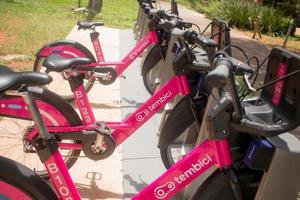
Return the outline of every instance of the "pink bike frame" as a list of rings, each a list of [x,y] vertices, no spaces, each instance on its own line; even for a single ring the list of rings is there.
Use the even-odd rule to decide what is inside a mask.
[[[152,44],[154,44],[154,45],[158,43],[158,39],[157,34],[155,31],[151,31],[146,34],[136,45],[121,61],[111,62],[106,62],[102,50],[100,42],[98,37],[91,38],[92,40],[93,45],[97,58],[97,63],[92,63],[88,65],[86,65],[87,67],[94,66],[92,67],[101,66],[115,66],[115,70],[118,76],[120,76],[135,59],[147,48]],[[73,46],[67,45],[62,44],[62,45],[51,47],[44,48],[38,55],[44,57],[48,56],[53,53],[59,52],[60,55],[64,57],[85,57],[85,55],[79,50]],[[85,72],[82,73],[86,73],[86,70]]]
[[[226,139],[220,140],[206,140],[168,170],[140,192],[140,193],[133,197],[134,200],[154,200],[158,199],[163,200],[169,199],[196,178],[213,166],[217,166],[218,168],[222,168],[230,166],[232,162],[228,143]],[[70,176],[59,152],[57,151],[44,163],[57,193],[60,199],[65,200],[71,200],[69,199],[79,200],[80,196]]]
[[[190,92],[186,77],[185,75],[179,75],[172,78],[166,83],[152,96],[134,112],[126,118],[119,122],[105,122],[108,127],[112,129],[112,136],[115,141],[117,146],[125,140],[156,113],[161,109],[178,94],[183,96],[189,94]],[[94,130],[96,125],[96,121],[89,101],[83,85],[81,85],[73,91],[77,105],[78,107],[84,124],[80,126],[69,126],[47,127],[50,133],[55,133],[62,134],[68,132],[78,132],[84,130]],[[81,144],[64,143],[60,143],[60,148],[69,149],[81,149]],[[37,131],[32,131],[26,136],[30,140],[37,135]]]
[[[220,168],[228,167],[232,164],[231,156],[227,139],[220,140],[207,140],[198,146],[137,195],[132,198],[136,200],[155,199],[168,199],[171,197],[192,181],[214,165]],[[185,75],[179,75],[174,77],[170,80],[158,91],[132,114],[120,122],[108,122],[107,125],[113,130],[112,135],[115,139],[117,145],[121,144],[128,137],[137,129],[149,119],[169,101],[178,94],[182,95],[186,95],[190,93]],[[79,200],[80,196],[72,180],[59,151],[57,149],[44,163],[59,198],[63,200]],[[49,132],[53,133],[76,132],[84,130],[94,130],[96,122],[87,96],[84,89],[83,85],[81,85],[73,91],[84,123],[84,125],[78,126],[69,126],[69,124],[61,122],[63,126],[51,127],[47,126]],[[23,102],[19,102],[22,98],[11,98],[13,99],[3,100],[0,105],[3,109],[7,108],[10,115],[20,115],[22,118],[31,119],[26,106]],[[33,129],[30,133],[26,135],[28,140],[33,140],[38,134],[38,129]],[[81,144],[64,144],[59,147],[61,147],[81,149]],[[37,104],[40,110],[45,109],[54,109],[38,100]],[[50,123],[46,121],[46,125]]]

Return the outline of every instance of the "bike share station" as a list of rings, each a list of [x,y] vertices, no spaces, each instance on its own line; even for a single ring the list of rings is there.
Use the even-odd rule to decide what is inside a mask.
[[[38,176],[32,177],[37,171],[28,169],[18,164],[21,171],[28,172],[31,182],[27,180],[25,175],[15,173],[17,164],[10,168],[7,161],[2,165],[1,183],[9,184],[17,190],[27,191],[30,196],[41,196],[52,199],[58,196],[64,199],[97,198],[110,199],[167,199],[186,200],[210,199],[265,200],[300,199],[300,140],[292,133],[300,125],[300,87],[297,83],[300,78],[300,56],[279,47],[272,48],[270,54],[254,72],[247,60],[243,63],[231,57],[230,30],[227,23],[215,18],[202,33],[186,29],[177,25],[170,29],[170,21],[160,24],[169,36],[168,47],[158,53],[154,47],[143,53],[144,56],[153,54],[160,58],[159,74],[153,83],[154,93],[151,98],[142,83],[140,64],[152,64],[147,58],[135,59],[150,42],[153,35],[151,24],[156,18],[148,19],[140,9],[133,36],[132,31],[99,27],[101,42],[110,60],[118,60],[128,53],[123,62],[105,62],[101,50],[95,52],[99,62],[93,65],[119,65],[127,67],[131,61],[133,66],[123,73],[107,74],[102,80],[99,72],[99,81],[110,80],[108,76],[115,78],[123,74],[112,86],[96,85],[90,96],[93,103],[88,102],[83,79],[93,75],[76,73],[69,80],[84,124],[74,125],[52,126],[44,124],[39,109],[43,111],[44,107],[37,107],[34,97],[27,86],[35,82],[26,81],[22,86],[25,92],[25,103],[38,129],[29,129],[28,142],[32,142],[38,154],[45,165],[56,192]],[[66,58],[59,55],[48,55],[43,63],[47,70],[56,69],[57,71],[75,67],[82,70],[89,70],[90,58]],[[82,146],[84,155],[89,159],[78,160],[77,164],[71,170],[72,180],[58,150],[57,140],[71,148]],[[80,27],[93,27],[88,23],[79,24],[72,31],[68,38],[86,45],[90,49],[101,49],[100,43],[91,37],[93,48],[87,34],[79,31]],[[39,75],[44,85],[51,82],[50,76],[34,72],[24,73],[12,73],[7,85],[11,84],[23,75],[27,79],[34,74]],[[172,161],[164,159],[161,149],[177,143],[180,150],[179,161],[171,156]],[[187,118],[192,118],[196,124],[194,134],[180,129],[176,122],[182,122]],[[66,108],[68,114],[77,116],[75,109],[53,93],[49,93],[48,99],[55,99]],[[254,84],[260,68],[266,60],[266,72],[263,84],[254,88]],[[83,143],[64,143],[64,139],[74,139],[74,133]],[[131,136],[113,155],[113,150],[135,131],[139,133]],[[235,79],[240,74],[245,84],[237,87]],[[48,109],[51,117],[63,111],[55,108]],[[94,107],[97,118],[113,120],[97,122],[90,105]],[[177,94],[183,96],[168,103],[163,110],[163,105]],[[99,146],[105,149],[94,149],[98,144],[98,132],[103,136]],[[211,24],[210,37],[203,37],[203,33]],[[172,12],[178,14],[176,1],[172,0]],[[162,111],[137,131],[140,126],[160,110]],[[135,38],[143,39],[135,48]],[[206,103],[198,107],[197,98]],[[10,101],[10,97],[3,96],[3,100]],[[176,23],[189,25],[176,19]],[[193,145],[186,151],[186,144]],[[60,137],[52,137],[47,131]],[[109,70],[102,68],[94,68],[94,70]],[[31,119],[26,110],[25,117]],[[175,114],[180,117],[172,121]],[[40,186],[37,181],[45,184]],[[26,189],[28,185],[34,187]],[[171,131],[164,132],[165,128]]]
[[[245,101],[245,104],[249,104],[249,107],[245,106],[245,112],[249,113],[248,118],[253,121],[257,120],[266,124],[265,130],[273,129],[274,132],[280,131],[281,128],[285,130],[291,130],[291,133],[287,132],[278,136],[260,134],[264,136],[268,139],[253,141],[249,146],[244,161],[248,167],[263,171],[262,179],[255,197],[256,200],[265,199],[300,199],[300,178],[299,174],[300,164],[300,140],[293,135],[293,131],[300,123],[300,88],[297,83],[300,77],[299,71],[300,61],[300,57],[281,48],[274,48],[268,58],[267,69],[264,81],[264,85],[259,96]],[[212,20],[212,25],[211,34],[221,49],[230,44],[230,36],[229,31],[214,35],[223,29],[225,30],[229,29],[226,23]],[[185,188],[177,198],[181,199],[189,199],[196,194],[197,189],[201,188],[201,184],[218,168],[209,170],[202,176],[198,178]],[[177,30],[173,29],[171,35],[170,44],[166,52],[166,57],[164,62],[164,66],[171,66],[174,58],[174,47],[177,41]],[[139,38],[147,32],[146,28],[142,25],[147,19],[139,9],[137,24],[134,26],[135,39]],[[173,75],[172,68],[162,67],[160,73],[163,75],[159,81],[160,86],[168,80]],[[160,124],[164,123],[169,111],[173,108],[173,103],[180,101],[177,99],[172,103],[168,103],[163,113]],[[211,184],[211,190],[203,196],[207,197],[214,192],[214,187],[220,187],[217,185],[225,181],[221,177]],[[208,131],[202,124],[197,142],[199,144],[205,139]],[[278,124],[277,127],[268,126],[269,121],[272,124]],[[227,53],[231,56],[231,48],[227,48]],[[284,193],[279,189],[286,185]],[[201,199],[200,193],[198,198]]]

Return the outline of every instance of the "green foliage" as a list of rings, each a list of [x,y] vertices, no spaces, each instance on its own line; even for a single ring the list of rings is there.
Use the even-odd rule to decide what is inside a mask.
[[[215,10],[214,15],[223,19],[224,19],[230,23],[228,24],[238,27],[238,28],[249,29],[251,28],[251,21],[254,21],[257,16],[259,16],[260,10],[259,12],[259,7],[248,1],[244,1],[244,0],[240,1],[234,0],[222,0],[217,9]]]
[[[211,17],[217,17],[222,19],[228,22],[232,26],[243,29],[253,30],[253,22],[259,17],[261,21],[261,32],[271,35],[283,35],[287,30],[290,22],[289,18],[285,17],[283,13],[277,9],[270,7],[254,4],[252,0],[201,0],[192,7],[201,12],[202,12]],[[191,1],[195,4],[194,0],[188,0],[189,2]]]
[[[262,7],[261,10],[261,28],[262,33],[266,33],[270,35],[281,36],[285,34],[288,28],[290,23],[292,23],[292,21],[290,18],[284,17],[282,13],[277,10],[273,9],[275,8]]]
[[[289,18],[285,17],[280,11],[275,9],[271,7],[262,6],[252,3],[252,1],[242,0],[239,1],[235,0],[221,0],[221,2],[218,9],[214,11],[215,16],[219,17],[228,21],[230,25],[237,26],[235,27],[246,29],[253,29],[253,23],[258,17],[261,21],[261,32],[271,35],[284,35],[289,25]]]
[[[137,12],[138,4],[136,0],[104,0],[103,5],[102,14],[102,18],[105,25],[121,28],[132,28],[132,27],[137,16]]]

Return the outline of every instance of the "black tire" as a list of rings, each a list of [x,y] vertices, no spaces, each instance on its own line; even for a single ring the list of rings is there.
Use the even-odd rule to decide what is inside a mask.
[[[188,99],[183,99],[178,103],[168,116],[161,130],[160,137],[159,145],[161,158],[164,166],[168,169],[173,165],[186,154],[192,150],[195,146],[198,135],[199,125],[199,121],[201,124],[201,117],[203,113],[206,103],[206,99],[194,101],[194,109],[195,113],[192,113],[191,109],[187,100]],[[174,152],[172,152],[172,148],[175,148],[178,147],[185,151],[185,153],[181,151],[178,156],[176,161],[174,157]]]
[[[143,77],[143,82],[146,89],[151,96],[159,85],[160,73],[161,69],[163,66],[163,64],[164,60],[162,59],[154,66],[149,71],[142,75]]]
[[[211,175],[209,177],[199,188],[196,193],[191,199],[194,200],[202,199],[205,200],[225,200],[223,199],[230,200],[234,200],[236,199],[228,179],[224,173],[224,172],[217,170]]]
[[[48,175],[44,167],[40,161],[33,147],[29,143],[23,144],[27,141],[23,137],[24,133],[33,127],[33,123],[31,120],[14,117],[4,116],[0,116],[0,131],[2,131],[1,135],[0,144],[0,154],[5,157],[12,159],[30,168],[43,178],[48,179]],[[32,88],[33,95],[35,99],[41,101],[54,108],[64,117],[65,123],[68,123],[70,125],[80,125],[81,121],[77,114],[74,110],[71,105],[58,96],[52,92],[48,90],[40,88]],[[61,150],[61,152],[64,157],[67,168],[71,168],[77,160],[81,150]],[[62,118],[58,119],[54,119],[51,113],[47,112],[47,110],[41,110],[42,116],[48,119],[53,121],[52,124],[46,124],[49,125],[59,126],[61,122]],[[0,100],[15,98],[15,96],[3,96]],[[80,141],[74,140],[65,140],[65,142],[80,143]],[[24,146],[28,147],[31,151],[24,152]],[[59,142],[61,138],[57,138]]]
[[[232,187],[228,178],[224,173],[224,171],[217,170],[211,175],[208,178],[197,190],[191,199],[192,200],[196,200],[200,199],[207,200],[224,200],[222,199],[230,200],[234,200],[236,199],[233,192],[233,187]],[[235,175],[238,181],[239,187],[241,191],[244,200],[251,200],[255,199],[255,196],[257,192],[262,175],[262,171],[254,170],[245,167],[244,169],[235,170]]]
[[[51,72],[47,74],[49,74],[53,77],[53,81],[47,86],[46,87],[51,90],[55,92],[65,99],[66,100],[70,102],[75,100],[73,99],[75,99],[70,88],[68,80],[65,79],[63,73],[65,72],[59,73],[55,72]],[[46,68],[42,65],[45,58],[46,57],[37,56],[34,63],[33,71],[36,71],[46,73]],[[91,90],[94,84],[95,80],[94,78],[90,78],[86,80],[88,81],[84,81],[84,86],[87,93]],[[64,91],[63,93],[59,91],[59,88],[68,88],[68,90],[67,95]],[[94,58],[90,58],[92,60],[94,60]],[[90,57],[86,56],[87,57],[89,58]]]
[[[141,68],[141,70],[143,78],[144,85],[150,95],[152,95],[159,84],[160,75],[161,69],[164,65],[164,61],[167,49],[167,46],[164,46],[154,45],[148,52],[143,61]]]
[[[184,131],[177,139],[170,144],[164,147],[160,148],[160,153],[162,161],[167,170],[168,169],[172,166],[184,156],[182,151],[180,154],[177,160],[174,159],[175,154],[174,156],[173,148],[182,148],[185,152],[185,154],[189,152],[195,147],[195,144],[197,137],[196,131],[198,128],[194,120],[190,120],[189,125],[186,125],[182,124],[181,126]],[[189,143],[185,142],[184,146],[183,147],[184,140],[187,136],[188,137]],[[180,121],[178,121],[174,123],[180,123]],[[162,129],[162,132],[167,130]]]
[[[28,168],[12,160],[0,156],[0,199],[23,199],[46,200],[54,200],[58,199],[55,193],[47,183],[40,177]]]

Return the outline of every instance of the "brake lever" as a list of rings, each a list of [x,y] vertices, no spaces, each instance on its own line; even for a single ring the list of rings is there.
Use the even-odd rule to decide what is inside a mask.
[[[241,62],[238,60],[232,57],[230,57],[231,62],[232,62],[236,69],[234,69],[238,72],[247,73],[252,74],[253,72],[253,71],[250,66],[245,63]]]
[[[184,47],[186,51],[188,60],[189,62],[193,62],[195,59],[195,54],[194,56],[190,49],[189,45],[185,42],[182,42],[182,44]]]
[[[250,91],[254,92],[258,91],[254,88],[253,88],[250,82],[249,78],[251,74],[244,74],[244,76],[243,77],[245,82],[247,86]]]
[[[194,25],[192,23],[186,22],[181,22],[184,28],[188,29],[192,27]]]
[[[212,69],[212,68],[209,63],[203,62],[205,61],[195,59],[189,66],[190,69],[198,71],[205,71],[203,72],[211,71]]]

